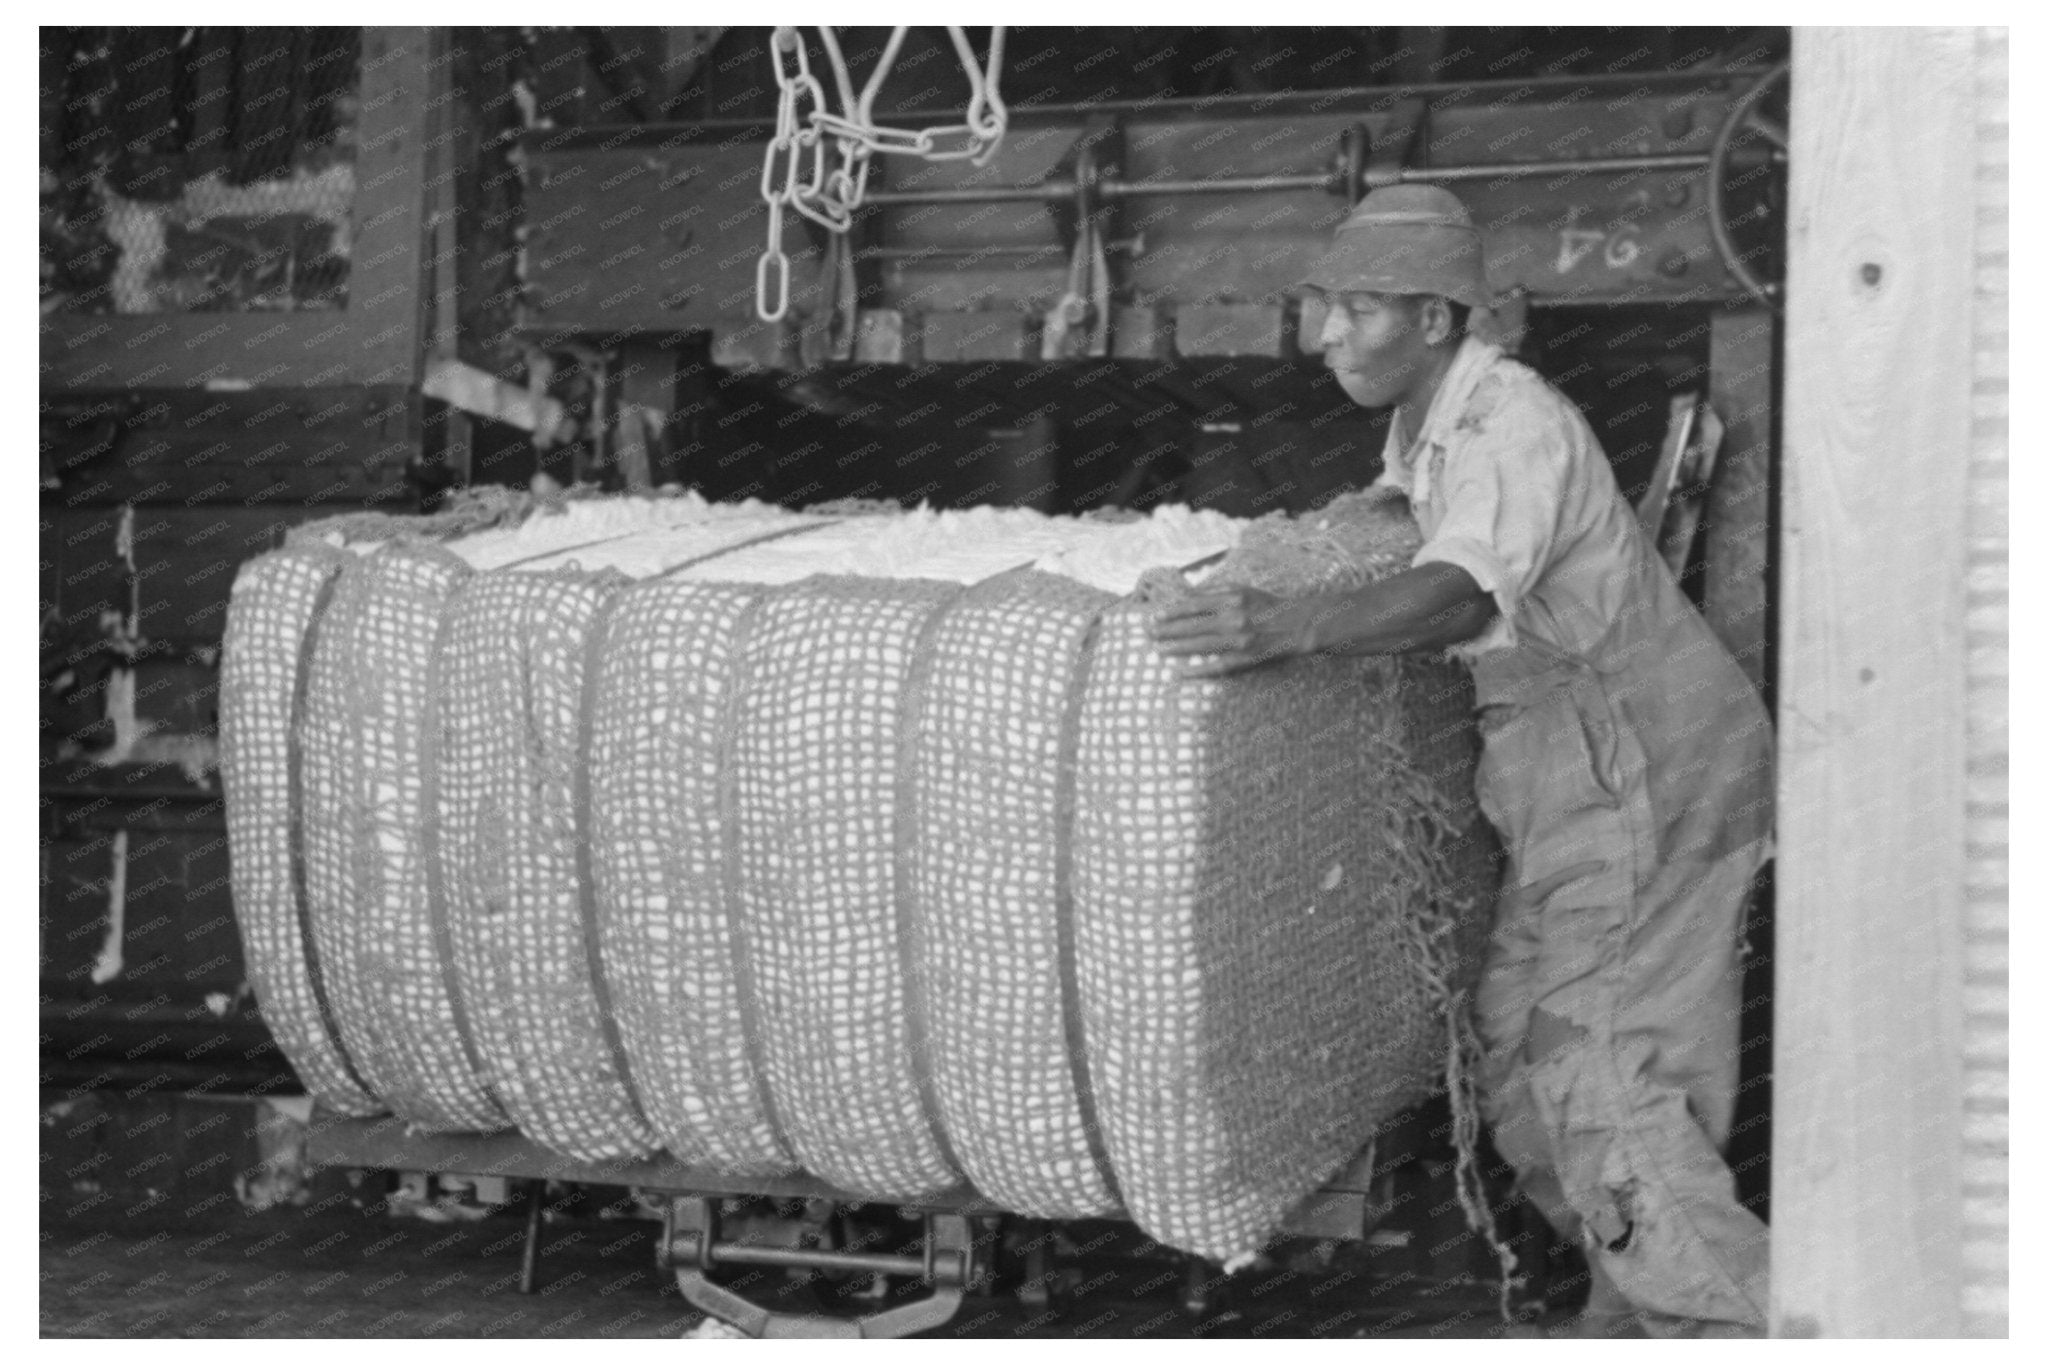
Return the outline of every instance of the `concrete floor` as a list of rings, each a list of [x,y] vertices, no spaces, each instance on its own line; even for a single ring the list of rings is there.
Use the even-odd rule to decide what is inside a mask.
[[[46,1189],[40,1220],[40,1326],[44,1337],[436,1337],[440,1338],[679,1337],[702,1321],[653,1261],[656,1224],[640,1219],[564,1218],[545,1227],[536,1293],[518,1292],[524,1220],[511,1208],[473,1223],[431,1223],[391,1215],[383,1201],[341,1184],[337,1172],[307,1205],[251,1213],[230,1197],[194,1214],[180,1200],[144,1201]],[[1068,1291],[1057,1306],[1028,1305],[1003,1285],[967,1300],[951,1323],[929,1335],[964,1338],[1191,1338],[1475,1337],[1501,1334],[1493,1289],[1480,1283],[1435,1282],[1403,1274],[1400,1254],[1356,1245],[1284,1244],[1281,1261],[1232,1280],[1217,1310],[1199,1322],[1181,1309],[1174,1263],[1117,1256],[1116,1237],[1096,1235],[1059,1261]],[[798,1284],[788,1271],[760,1271],[748,1293],[791,1311],[815,1311],[836,1283]]]

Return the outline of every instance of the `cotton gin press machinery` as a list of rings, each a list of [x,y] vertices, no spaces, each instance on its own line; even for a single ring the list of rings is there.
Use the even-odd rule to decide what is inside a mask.
[[[1371,186],[1418,180],[1457,189],[1481,226],[1501,307],[1481,322],[1513,348],[1539,335],[1566,356],[1577,320],[1663,304],[1693,311],[1706,361],[1686,404],[1653,405],[1643,509],[1739,660],[1765,678],[1764,553],[1772,448],[1770,394],[1783,69],[1738,68],[1382,86],[1010,109],[1008,137],[992,159],[880,165],[846,231],[786,232],[787,291],[762,321],[764,153],[776,130],[752,120],[619,123],[566,120],[523,136],[525,304],[512,327],[522,347],[585,372],[578,473],[612,471],[629,486],[671,473],[714,494],[803,502],[850,496],[1029,506],[1052,512],[1180,500],[1247,513],[1306,506],[1345,481],[1357,426],[1257,401],[1317,345],[1320,317],[1289,289],[1345,208]],[[464,103],[438,30],[366,30],[366,152],[393,174],[361,177],[358,195],[421,192],[362,222],[355,299],[337,319],[184,316],[46,317],[44,393],[65,471],[87,468],[205,384],[298,402],[313,386],[352,385],[386,425],[380,449],[439,481],[489,480],[493,432],[543,426],[546,407],[480,370],[445,259],[473,207],[432,172],[461,142]],[[834,1245],[832,1210],[862,1202],[809,1176],[735,1179],[670,1160],[570,1162],[515,1136],[420,1136],[391,1121],[316,1114],[306,1130],[312,1163],[388,1171],[422,1194],[439,1175],[529,1196],[526,1277],[534,1277],[544,1181],[666,1195],[661,1254],[692,1301],[754,1334],[900,1335],[941,1325],[989,1271],[1004,1210],[968,1190],[903,1208],[925,1222],[919,1252]],[[82,578],[122,608],[129,670],[165,640],[183,667],[211,668],[220,618],[171,598],[185,626],[147,619],[146,559],[180,539],[144,536],[165,495],[147,480],[156,443],[66,505],[56,538],[77,560],[115,506],[129,591],[59,564],[46,568],[47,596]],[[62,838],[104,837],[119,822],[219,804],[190,762],[133,754],[46,769],[45,792]],[[1397,1124],[1287,1221],[1296,1235],[1397,1243],[1398,1187],[1443,1151],[1427,1124]],[[712,1280],[716,1266],[800,1267],[925,1280],[931,1297],[860,1317],[781,1317]],[[67,1027],[136,1008],[96,972],[52,970],[44,977]],[[803,1236],[764,1240],[720,1227],[742,1198],[803,1201],[810,1219]],[[941,386],[970,401],[923,415],[875,407],[874,392]],[[307,484],[257,495],[284,522],[333,507]],[[267,327],[305,332],[304,357],[251,369]],[[229,566],[271,542],[254,533],[208,551]],[[1696,439],[1709,410],[1724,429],[1717,446]],[[165,837],[206,839],[203,813]],[[795,442],[790,427],[846,438]],[[782,406],[747,401],[765,382]],[[1188,1301],[1207,1298],[1198,1264]]]

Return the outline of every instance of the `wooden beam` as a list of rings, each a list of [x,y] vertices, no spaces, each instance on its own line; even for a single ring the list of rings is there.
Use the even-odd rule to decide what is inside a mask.
[[[661,115],[665,118],[681,117],[683,97],[701,67],[727,30],[722,27],[666,27],[665,32],[665,49],[661,62]]]
[[[1786,334],[1778,881],[1772,1330],[1784,1336],[1955,1336],[1962,1325],[1963,985],[1960,967],[1965,885],[1965,561],[1972,376],[1973,32],[1960,28],[1797,29],[1794,34]]]

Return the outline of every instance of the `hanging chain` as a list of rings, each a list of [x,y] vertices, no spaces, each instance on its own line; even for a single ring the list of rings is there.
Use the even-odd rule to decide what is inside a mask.
[[[970,95],[960,123],[912,130],[877,126],[873,118],[874,103],[903,43],[908,28],[895,26],[874,70],[857,95],[836,37],[829,25],[819,29],[842,113],[834,113],[820,81],[812,73],[805,44],[794,26],[778,26],[769,42],[778,86],[775,133],[765,152],[760,190],[768,209],[767,247],[757,262],[757,312],[764,321],[777,322],[787,315],[790,299],[790,261],[782,243],[790,209],[835,234],[845,234],[866,195],[872,154],[913,155],[928,161],[965,160],[983,167],[994,157],[1006,132],[1008,115],[998,90],[1005,29],[993,26],[986,63],[978,61],[962,27],[947,27],[968,82]],[[809,175],[802,173],[808,155]]]

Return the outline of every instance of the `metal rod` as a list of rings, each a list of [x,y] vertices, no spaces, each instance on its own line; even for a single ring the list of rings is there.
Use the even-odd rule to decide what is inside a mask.
[[[1056,244],[1025,245],[1017,244],[986,244],[975,246],[877,246],[860,249],[862,259],[915,261],[960,258],[1017,257],[1021,258],[1056,257],[1064,260],[1068,254],[1066,249]],[[1140,248],[1143,240],[1141,236],[1109,240],[1103,244],[1106,253],[1129,252]]]
[[[978,246],[884,246],[863,248],[860,253],[862,259],[903,260],[945,259],[959,257],[1027,257],[1050,256],[1065,258],[1066,251],[1056,244],[1028,245],[987,244]]]
[[[1350,112],[1361,106],[1368,112],[1417,97],[1454,96],[1457,103],[1520,103],[1523,97],[1587,87],[1597,91],[1616,86],[1724,86],[1745,84],[1771,72],[1769,65],[1652,71],[1540,75],[1468,81],[1415,82],[1305,90],[1285,94],[1248,93],[1167,99],[1154,98],[1074,104],[1010,105],[1012,126],[1033,126],[1066,118],[1117,115],[1200,116],[1244,106],[1256,113],[1313,103],[1317,111]],[[528,132],[522,141],[541,152],[595,146],[644,148],[672,138],[708,138],[723,133],[740,142],[739,134],[773,135],[772,121],[756,116],[644,123],[604,124]],[[886,125],[920,124],[926,116],[917,112],[895,111],[877,116]]]
[[[1528,162],[1502,162],[1465,165],[1367,170],[1364,183],[1369,187],[1412,182],[1429,183],[1574,174],[1617,174],[1645,171],[1682,171],[1706,168],[1712,159],[1705,153],[1674,153],[1606,158],[1578,158]],[[1133,180],[1102,179],[1091,190],[1105,200],[1174,195],[1317,191],[1343,193],[1346,187],[1342,171],[1295,175]],[[870,192],[867,203],[886,205],[1074,200],[1081,190],[1076,180],[1058,180],[1038,184]]]
[[[528,1206],[520,1269],[519,1292],[529,1294],[535,1292],[543,1221],[543,1204],[546,1182],[542,1180],[523,1181]]]
[[[713,1243],[709,1259],[717,1263],[864,1271],[871,1273],[922,1277],[926,1271],[925,1258],[873,1253],[810,1250],[739,1243]]]
[[[1676,153],[1628,157],[1564,159],[1545,162],[1516,162],[1436,167],[1398,168],[1390,172],[1367,172],[1367,183],[1373,187],[1392,183],[1461,181],[1481,179],[1530,177],[1558,174],[1614,174],[1645,170],[1673,171],[1704,168],[1711,163],[1707,153]]]
[[[1179,195],[1213,193],[1255,193],[1297,191],[1336,191],[1342,188],[1341,176],[1326,173],[1285,176],[1221,177],[1191,180],[1105,181],[1098,191],[1105,200],[1154,195]]]
[[[1071,200],[1077,196],[1077,184],[1071,180],[1059,180],[1036,185],[998,185],[983,187],[952,187],[926,190],[870,191],[862,202],[883,205],[1038,201],[1047,202]]]

